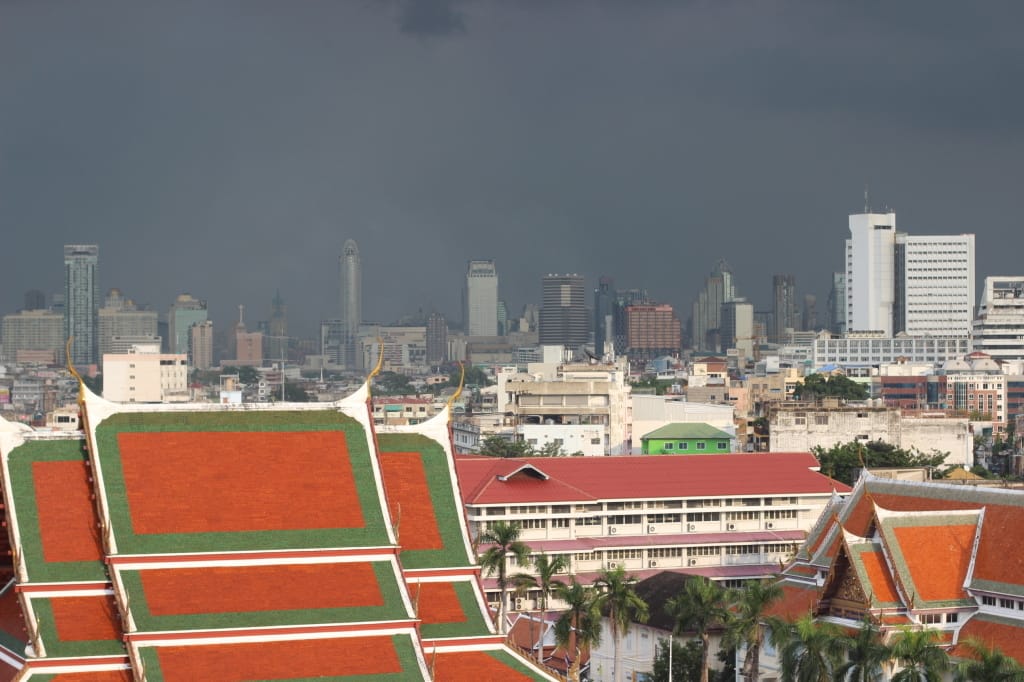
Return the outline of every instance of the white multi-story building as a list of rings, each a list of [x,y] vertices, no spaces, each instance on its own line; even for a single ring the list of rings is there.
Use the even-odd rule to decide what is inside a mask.
[[[898,234],[896,241],[895,311],[894,332],[902,331],[912,336],[969,336],[974,315],[975,287],[975,238],[974,234],[917,236]]]
[[[949,335],[917,337],[901,334],[895,337],[877,332],[851,332],[842,337],[834,337],[830,332],[820,332],[814,343],[811,358],[813,367],[818,368],[828,365],[840,365],[846,368],[855,367],[871,367],[903,361],[910,363],[926,363],[940,365],[950,360],[961,358],[970,352],[970,337]]]
[[[496,520],[518,524],[522,539],[534,552],[567,557],[568,572],[584,583],[591,583],[599,571],[621,565],[639,579],[663,570],[680,570],[736,585],[741,580],[763,578],[777,571],[780,563],[791,557],[836,491],[843,492],[849,488],[818,473],[818,461],[807,452],[715,455],[665,455],[638,457],[504,459],[472,456],[456,456],[456,469],[473,539]],[[515,601],[516,609],[534,609],[536,593]],[[484,576],[490,601],[498,601],[494,577]],[[510,565],[510,573],[533,570],[531,566]]]
[[[978,314],[973,326],[973,350],[984,352],[996,360],[1024,359],[1024,276],[996,276],[986,277]]]
[[[893,308],[895,301],[894,283],[896,230],[894,211],[883,214],[869,213],[849,215],[850,238],[846,240],[846,330],[851,331],[880,331],[892,336],[893,328]]]
[[[128,354],[108,354],[103,356],[104,370],[103,398],[115,402],[181,402],[189,400],[187,354],[162,354],[158,344],[148,346],[136,345]]]
[[[499,371],[496,407],[518,439],[527,439],[533,447],[539,449],[549,443],[558,443],[568,452],[580,451],[593,455],[614,455],[629,454],[631,447],[631,387],[627,381],[628,365],[624,357],[612,363],[565,363],[554,366],[552,372],[544,371],[542,362],[538,366],[530,365],[531,372]]]
[[[471,337],[494,337],[498,335],[498,278],[494,260],[473,260],[468,263],[464,296],[464,316],[467,335]]]
[[[849,215],[850,238],[846,242],[846,328],[848,332],[867,331],[882,332],[888,337],[903,331],[912,336],[940,335],[945,336],[968,336],[973,318],[975,239],[973,234],[949,235],[911,235],[896,232],[894,211],[883,214],[868,213]]]

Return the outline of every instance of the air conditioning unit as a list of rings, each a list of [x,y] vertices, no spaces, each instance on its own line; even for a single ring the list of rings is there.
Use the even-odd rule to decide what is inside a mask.
[[[656,530],[656,526],[652,525],[649,525],[648,528],[648,533],[654,533]]]
[[[516,610],[522,610],[524,607],[524,599],[520,598],[516,598],[514,604],[515,611]]]
[[[610,569],[614,569],[619,567],[621,565],[617,562],[609,562],[608,564],[608,568]]]
[[[612,535],[616,534],[617,532],[617,527],[610,527],[609,530],[609,534]]]
[[[775,525],[771,522],[766,522],[765,524],[765,528],[768,529],[772,529],[774,526]]]
[[[653,568],[656,567],[657,567],[657,561],[653,560],[649,561],[649,567]]]
[[[696,525],[694,524],[688,524],[687,527],[687,531],[689,531],[691,532],[696,530]]]
[[[726,525],[726,529],[732,531],[730,530],[735,530],[736,527],[734,523],[729,523]]]
[[[697,565],[697,559],[693,558],[691,558],[687,561],[689,566],[693,566]]]

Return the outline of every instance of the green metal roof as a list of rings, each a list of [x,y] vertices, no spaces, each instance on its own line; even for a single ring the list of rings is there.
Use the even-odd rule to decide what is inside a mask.
[[[641,440],[660,439],[664,440],[707,439],[731,439],[732,435],[705,423],[672,423],[641,436]]]

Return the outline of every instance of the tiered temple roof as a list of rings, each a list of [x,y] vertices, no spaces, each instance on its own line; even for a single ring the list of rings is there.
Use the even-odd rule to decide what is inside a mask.
[[[954,654],[964,653],[962,644],[975,636],[1024,663],[1024,533],[1024,491],[883,479],[864,474],[846,500],[834,500],[782,576],[784,598],[773,610],[778,615],[793,617],[808,613],[851,625],[866,616],[890,634],[902,625],[935,628]]]
[[[82,389],[83,434],[45,435],[11,425],[0,428],[0,450],[16,584],[0,593],[0,631],[0,664],[22,669],[21,680],[94,680],[210,681],[297,679],[551,679],[505,646],[489,618],[469,543],[452,457],[446,413],[424,424],[375,434],[367,386],[338,403],[269,405],[113,404]],[[26,621],[20,633],[13,614],[20,608]]]

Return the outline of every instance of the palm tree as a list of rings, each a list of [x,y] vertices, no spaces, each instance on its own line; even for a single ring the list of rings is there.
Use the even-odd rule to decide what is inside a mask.
[[[779,654],[781,678],[785,682],[832,682],[836,672],[841,666],[846,652],[846,644],[844,635],[838,627],[830,623],[819,623],[809,614],[802,617],[794,623],[785,624],[785,626],[771,629],[771,637]]]
[[[596,600],[598,608],[601,612],[606,612],[609,620],[613,640],[614,662],[614,682],[622,682],[621,657],[620,645],[622,636],[628,632],[632,621],[646,622],[648,618],[648,606],[636,592],[634,588],[636,580],[632,575],[627,575],[623,566],[620,565],[614,568],[602,570],[594,581],[594,586],[598,593]]]
[[[570,670],[570,679],[579,681],[582,652],[587,651],[593,646],[600,643],[601,628],[600,613],[597,608],[593,590],[578,583],[574,576],[568,585],[562,584],[556,585],[554,589],[556,595],[567,604],[567,609],[555,624],[555,636],[557,644],[573,654]]]
[[[745,643],[747,647],[743,668],[744,679],[748,682],[758,682],[760,671],[760,652],[764,642],[765,630],[765,621],[770,618],[765,613],[771,605],[782,598],[783,590],[776,580],[748,582],[743,589],[735,592],[730,616],[727,620],[723,645],[729,649],[734,649]]]
[[[1024,682],[1024,669],[1013,659],[1005,655],[998,649],[987,646],[982,640],[972,639],[964,643],[965,648],[972,654],[971,658],[962,660],[958,663],[954,671],[954,682]]]
[[[950,662],[947,653],[938,644],[938,633],[934,630],[902,628],[901,633],[892,646],[892,656],[903,668],[891,677],[893,682],[937,682],[942,679],[942,673],[950,668]]]
[[[521,564],[526,563],[530,553],[529,547],[519,540],[520,529],[517,524],[500,521],[491,524],[478,538],[478,543],[491,546],[480,556],[479,563],[488,574],[496,573],[499,593],[498,624],[498,634],[505,634],[507,605],[509,583],[507,571],[507,557],[510,553]]]
[[[681,593],[667,600],[665,610],[675,620],[674,635],[692,631],[697,634],[702,644],[700,682],[708,682],[708,665],[710,642],[709,632],[712,627],[724,625],[729,621],[729,592],[719,584],[701,576],[691,576],[685,582]]]
[[[557,587],[565,584],[554,576],[568,569],[568,561],[566,555],[559,554],[551,556],[543,552],[533,557],[533,563],[537,576],[527,576],[533,587],[539,589],[538,607],[541,626],[540,635],[537,640],[537,650],[536,655],[538,663],[543,663],[543,641],[546,623],[546,613],[551,592]]]
[[[836,682],[876,682],[882,678],[884,665],[892,659],[891,649],[883,643],[880,632],[866,616],[856,634],[848,638],[847,643],[848,660],[836,670],[835,676]]]

